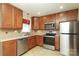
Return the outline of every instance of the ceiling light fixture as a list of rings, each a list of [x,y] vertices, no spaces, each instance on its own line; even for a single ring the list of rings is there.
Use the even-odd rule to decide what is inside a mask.
[[[39,15],[40,15],[40,12],[36,13]]]
[[[58,7],[61,9],[63,9],[63,6]]]

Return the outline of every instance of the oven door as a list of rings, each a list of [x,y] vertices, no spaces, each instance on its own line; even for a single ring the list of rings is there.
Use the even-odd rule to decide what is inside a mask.
[[[46,36],[48,37],[45,36],[43,41],[44,43],[45,44],[53,46],[55,46],[55,37]]]
[[[53,37],[45,36],[43,40],[45,41],[43,41],[44,43],[43,47],[47,49],[54,50],[55,50],[55,37]]]

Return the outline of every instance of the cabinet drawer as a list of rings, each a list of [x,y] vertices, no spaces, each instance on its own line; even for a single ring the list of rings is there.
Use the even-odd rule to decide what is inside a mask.
[[[17,40],[9,40],[11,41],[7,41],[3,42],[3,45],[8,46],[12,45],[17,42],[15,41]]]

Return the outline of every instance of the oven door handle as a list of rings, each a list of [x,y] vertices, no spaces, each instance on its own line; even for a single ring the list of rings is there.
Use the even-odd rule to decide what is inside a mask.
[[[46,37],[51,38],[55,38],[55,36],[43,36]]]

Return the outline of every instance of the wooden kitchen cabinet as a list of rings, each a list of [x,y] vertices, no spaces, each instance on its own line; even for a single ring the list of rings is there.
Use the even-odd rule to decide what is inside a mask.
[[[59,23],[61,19],[60,18],[60,13],[57,13],[56,16],[56,30],[59,30]]]
[[[46,23],[53,22],[55,22],[56,18],[56,14],[50,14],[52,15],[47,15],[46,18],[47,18]]]
[[[57,35],[55,35],[55,49],[57,50],[61,49],[59,48],[60,46],[60,42],[59,44],[60,40],[59,42],[59,36]]]
[[[41,46],[43,46],[43,36],[39,36],[38,35],[34,36],[28,37],[28,49],[30,49],[36,46],[36,45]]]
[[[32,48],[31,37],[28,37],[28,49],[31,49]]]
[[[7,41],[3,42],[3,56],[16,56],[16,40],[9,40],[11,41]]]
[[[0,20],[1,24],[0,22],[0,28],[5,29],[21,29],[22,27],[22,23],[23,13],[22,15],[23,12],[19,9],[15,7],[14,6],[7,3],[3,3],[1,4],[0,5]]]
[[[37,30],[39,29],[39,17],[32,17],[32,29]]]
[[[40,26],[39,24],[39,29],[44,30],[45,28],[45,23],[46,19],[45,21],[46,17],[41,16],[39,22]]]
[[[35,29],[33,30],[37,29],[44,30],[45,28],[45,23],[53,22],[57,22],[55,21],[56,19],[56,14],[52,14],[54,15],[50,15],[38,17],[32,17],[32,29]]]
[[[35,37],[33,36],[29,37],[28,38],[28,49],[30,49],[36,46],[36,44]]]
[[[22,10],[18,9],[15,7],[14,10],[14,22],[15,20],[14,24],[15,22],[14,26],[15,30],[17,27],[17,29],[21,29],[22,28],[23,20],[22,22],[23,18],[23,14]]]
[[[78,20],[78,9],[75,9],[66,11],[60,13],[60,18],[61,20],[59,21],[71,21]]]
[[[59,22],[64,21],[71,21],[78,20],[78,9],[74,9],[72,10],[66,11],[58,13],[56,13],[56,29],[59,30]]]
[[[32,28],[35,29],[43,29],[44,31],[45,27],[45,23],[54,22],[56,23],[56,30],[59,30],[59,22],[64,21],[71,21],[78,20],[78,9],[74,9],[66,11],[53,14],[42,16],[38,17],[40,18],[35,18],[35,19],[36,20],[32,20]],[[34,16],[33,18],[34,19]],[[40,20],[37,20],[38,19]]]
[[[74,10],[70,10],[65,12],[67,19],[68,20],[72,21],[73,20],[78,20],[78,9],[72,9]]]
[[[43,36],[36,36],[36,45],[41,46],[43,46]]]
[[[38,29],[43,29],[44,31],[45,27],[45,23],[53,22],[57,22],[55,21],[56,19],[56,14],[51,14],[53,15],[41,16],[39,21],[40,23],[39,22],[40,26],[39,24],[40,28]]]
[[[32,47],[35,47],[36,45],[35,36],[32,36],[31,39]]]
[[[13,14],[13,6],[9,4],[5,4],[7,3],[3,4],[2,5],[2,28],[12,28],[13,26],[13,22],[14,20],[13,17],[14,19]]]

